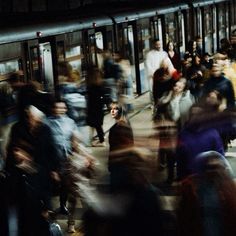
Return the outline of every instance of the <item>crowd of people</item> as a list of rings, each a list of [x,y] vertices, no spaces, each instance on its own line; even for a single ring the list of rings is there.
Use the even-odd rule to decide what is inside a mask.
[[[233,83],[228,76],[228,65],[233,56],[229,45],[223,39],[220,51],[213,56],[203,52],[201,46],[194,40],[189,42],[188,49],[182,59],[175,49],[173,41],[168,43],[166,52],[162,48],[162,42],[156,39],[152,50],[147,53],[145,62],[147,77],[150,83],[150,99],[153,109],[153,121],[155,133],[155,139],[159,141],[156,150],[157,157],[153,159],[153,152],[146,147],[137,147],[131,121],[126,114],[133,109],[133,105],[127,97],[133,95],[130,63],[118,53],[111,55],[109,51],[104,52],[102,68],[91,66],[88,70],[86,84],[86,93],[80,89],[78,73],[73,72],[68,63],[59,63],[59,83],[54,94],[44,93],[36,81],[25,84],[15,77],[2,84],[0,92],[1,125],[5,130],[0,129],[5,144],[1,143],[1,153],[3,160],[0,182],[1,189],[0,202],[4,205],[0,211],[0,235],[14,235],[13,230],[20,236],[51,236],[50,225],[52,218],[59,214],[68,215],[68,233],[75,233],[75,212],[77,200],[80,199],[86,207],[82,220],[81,230],[85,236],[136,235],[209,235],[235,235],[233,221],[236,211],[234,174],[230,165],[225,156],[229,142],[236,138],[235,113],[235,97]],[[174,181],[178,182],[180,199],[175,213],[173,228],[166,228],[168,216],[163,214],[161,195],[153,180],[153,172],[161,171],[167,165],[167,177],[166,184],[171,185]],[[92,178],[96,178],[96,157],[92,156],[85,146],[109,148],[107,159],[107,168],[109,175],[109,195],[104,195],[92,187],[90,183]],[[91,129],[89,143],[83,143],[79,120],[81,114],[70,102],[82,97],[74,94],[84,94],[86,98],[86,123]],[[114,123],[109,130],[108,140],[105,140],[103,127],[105,106],[109,110]],[[59,195],[59,208],[53,210],[51,201],[54,194]],[[14,125],[6,125],[10,116]]]

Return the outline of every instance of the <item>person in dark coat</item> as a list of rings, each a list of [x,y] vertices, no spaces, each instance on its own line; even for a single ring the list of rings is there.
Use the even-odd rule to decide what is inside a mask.
[[[231,109],[235,107],[235,96],[233,87],[232,82],[223,75],[222,72],[221,66],[217,64],[213,64],[211,71],[211,75],[210,79],[206,81],[203,87],[203,95],[205,95],[214,90],[218,91],[221,95],[222,96],[226,99],[226,103],[227,109]]]
[[[6,166],[5,169],[10,176],[7,192],[9,196],[9,207],[15,210],[18,223],[18,235],[23,236],[30,236],[33,234],[39,236],[44,235],[48,235],[49,231],[49,226],[47,220],[48,210],[51,209],[50,199],[52,195],[52,179],[59,181],[58,173],[59,165],[58,167],[57,153],[54,147],[50,128],[42,123],[43,113],[33,106],[31,105],[25,107],[21,114],[19,121],[13,125],[10,136],[9,143],[7,150]]]
[[[190,115],[190,119],[184,128],[179,134],[177,148],[176,152],[177,166],[177,178],[180,180],[184,178],[189,175],[193,174],[193,164],[195,160],[196,156],[202,152],[211,151],[216,151],[224,156],[224,148],[222,140],[219,133],[215,127],[205,125],[206,119],[203,118],[207,115],[201,112],[201,109],[193,107]]]
[[[96,197],[97,201],[85,211],[82,217],[82,227],[83,235],[88,236],[141,236],[145,235],[152,236],[157,236],[164,235],[164,222],[161,210],[160,191],[151,184],[150,183],[151,158],[151,154],[147,149],[132,147],[121,151],[119,155],[115,160],[122,170],[120,173],[120,178],[124,180],[116,189],[116,191],[111,194],[99,197]]]
[[[175,47],[174,42],[170,41],[167,43],[166,52],[168,53],[168,57],[169,57],[173,65],[176,70],[181,71],[181,63],[180,56],[177,52]]]
[[[116,163],[115,159],[119,159],[120,155],[119,153],[124,151],[125,150],[130,148],[133,147],[134,143],[133,131],[125,115],[125,113],[124,109],[122,105],[116,102],[113,102],[110,107],[111,107],[111,115],[115,120],[116,121],[114,125],[110,128],[109,133],[109,144],[110,148],[108,162],[108,168],[110,172],[111,189],[116,189],[121,183],[122,185],[122,179],[120,179],[122,170],[122,166],[120,169],[120,165]]]
[[[92,141],[93,131],[95,127],[99,140],[97,143],[97,141],[91,142],[92,146],[105,146],[104,137],[103,124],[104,114],[103,107],[104,109],[104,104],[103,100],[104,96],[104,91],[102,83],[102,75],[101,71],[97,68],[93,67],[88,70],[87,93],[87,124],[92,128],[91,133],[91,139]]]

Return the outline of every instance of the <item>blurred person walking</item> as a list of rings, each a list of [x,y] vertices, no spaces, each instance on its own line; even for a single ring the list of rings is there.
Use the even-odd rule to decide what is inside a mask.
[[[217,64],[213,64],[211,71],[211,76],[205,83],[203,87],[203,95],[205,95],[214,90],[218,91],[226,100],[226,105],[227,109],[231,109],[235,107],[235,94],[232,83],[229,79],[224,76],[222,72],[222,68],[221,65]]]
[[[150,88],[149,86],[150,93],[150,97],[151,101],[153,101],[152,92],[154,93],[153,88],[153,81],[154,73],[159,69],[160,69],[163,62],[168,56],[167,52],[163,51],[161,41],[158,39],[154,39],[153,42],[153,49],[148,52],[146,56],[145,63],[145,68],[148,81]],[[169,59],[167,66],[169,72],[171,72],[175,69],[174,68],[170,60]]]
[[[61,100],[55,100],[52,105],[52,115],[45,119],[45,123],[50,127],[53,137],[55,148],[58,153],[58,160],[57,160],[61,167],[60,172],[61,181],[60,184],[60,207],[57,211],[57,213],[65,214],[65,215],[69,214],[68,210],[66,206],[67,198],[68,193],[66,192],[65,185],[65,177],[64,168],[68,158],[72,151],[73,145],[76,145],[78,142],[78,134],[77,127],[74,121],[66,115],[67,109],[66,103]]]
[[[183,181],[180,186],[180,202],[178,203],[177,216],[178,236],[185,236],[189,235],[198,236],[215,236],[217,235],[232,236],[236,234],[236,229],[234,223],[236,215],[236,187],[235,182],[232,178],[232,173],[226,159],[219,153],[214,151],[202,152],[195,158],[194,165],[194,173]]]
[[[88,72],[87,87],[87,124],[91,127],[90,134],[90,141],[92,146],[98,146],[103,147],[106,145],[104,137],[103,125],[104,113],[104,89],[102,81],[102,73],[98,68],[94,67],[90,68],[89,68]],[[97,129],[96,130],[99,140],[93,140],[94,129]]]
[[[20,111],[19,121],[13,125],[10,135],[7,151],[6,165],[5,169],[9,175],[9,183],[7,186],[8,206],[15,212],[15,216],[10,215],[9,218],[13,217],[18,224],[14,227],[18,228],[16,230],[19,236],[30,236],[33,234],[38,236],[45,235],[49,235],[49,231],[48,212],[51,208],[52,184],[52,180],[59,181],[58,171],[60,167],[58,161],[57,153],[53,144],[53,139],[50,128],[42,123],[43,113],[35,107],[31,105],[26,105],[21,113]]]

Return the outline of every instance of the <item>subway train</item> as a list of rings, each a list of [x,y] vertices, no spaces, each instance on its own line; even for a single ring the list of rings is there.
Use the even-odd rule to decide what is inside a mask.
[[[36,80],[41,83],[46,91],[54,91],[55,87],[58,82],[58,63],[61,61],[68,61],[74,69],[79,71],[86,82],[86,67],[91,64],[99,65],[102,51],[109,50],[112,52],[119,51],[129,59],[132,67],[132,73],[134,85],[134,91],[137,96],[148,91],[147,79],[145,73],[144,61],[146,52],[150,50],[152,39],[159,38],[163,43],[164,48],[169,40],[173,41],[180,55],[183,55],[186,50],[188,41],[197,37],[202,39],[202,47],[204,51],[211,54],[216,52],[220,46],[220,39],[225,38],[235,38],[236,22],[236,0],[197,0],[195,1],[179,1],[175,4],[157,4],[151,7],[135,6],[120,9],[116,8],[107,12],[105,10],[93,11],[93,15],[88,13],[92,10],[78,14],[73,14],[68,17],[64,16],[46,21],[41,20],[40,22],[33,21],[22,26],[19,22],[13,27],[2,27],[0,30],[0,81],[6,81],[12,72],[20,72],[22,79],[26,81]]]

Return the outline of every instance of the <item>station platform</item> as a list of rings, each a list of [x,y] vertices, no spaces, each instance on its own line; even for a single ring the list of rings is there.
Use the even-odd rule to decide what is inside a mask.
[[[148,148],[153,154],[153,158],[157,158],[157,154],[158,142],[155,137],[155,130],[153,129],[152,112],[150,101],[149,93],[146,93],[134,99],[134,110],[130,113],[128,115],[130,123],[133,129],[134,135],[135,145],[141,147]],[[99,191],[106,192],[106,188],[108,188],[109,178],[109,173],[107,169],[107,164],[109,148],[108,141],[108,135],[110,127],[114,124],[114,120],[112,118],[109,113],[104,116],[104,123],[103,127],[105,132],[105,137],[106,147],[87,147],[88,150],[96,159],[98,163],[96,167],[97,167],[97,173],[96,178],[90,183]],[[154,179],[154,184],[161,190],[162,194],[161,199],[164,202],[163,207],[164,211],[174,212],[178,198],[176,191],[179,182],[173,182],[172,186],[164,184],[167,176],[166,167],[163,171],[157,170],[156,174],[153,179]],[[79,199],[77,206],[76,213],[76,226],[75,224],[76,232],[74,233],[67,233],[67,216],[59,215],[57,216],[56,220],[62,228],[64,235],[81,236],[83,235],[80,230],[81,221],[81,217],[85,209],[85,207]],[[226,153],[226,157],[230,163],[235,174],[236,172],[236,140],[233,140],[229,146],[229,148]],[[87,136],[89,132],[89,127],[85,126],[82,133],[83,135]],[[58,198],[53,199],[53,203],[56,209],[58,206],[59,202]]]
[[[152,127],[152,111],[150,103],[150,96],[148,92],[134,98],[133,103],[133,108],[132,112],[128,113],[128,117],[134,133],[135,144],[138,146],[153,149],[157,149],[155,146],[158,145],[151,140],[153,130]],[[104,117],[103,130],[104,128],[105,136],[106,147],[96,147],[86,146],[89,141],[89,137],[90,127],[86,126],[79,127],[79,131],[81,136],[81,139],[84,143],[89,153],[97,160],[96,171],[96,179],[93,180],[91,184],[97,189],[106,192],[106,188],[108,188],[109,174],[107,169],[108,151],[109,153],[108,136],[110,127],[114,124],[114,120],[108,111]],[[67,232],[67,216],[59,215],[56,217],[56,221],[61,227],[65,235],[82,235],[79,230],[81,222],[81,217],[84,211],[83,203],[79,200],[77,205],[76,214],[76,225],[75,227],[77,232],[72,234]],[[59,200],[57,196],[53,200],[53,205],[55,209],[59,206]]]

